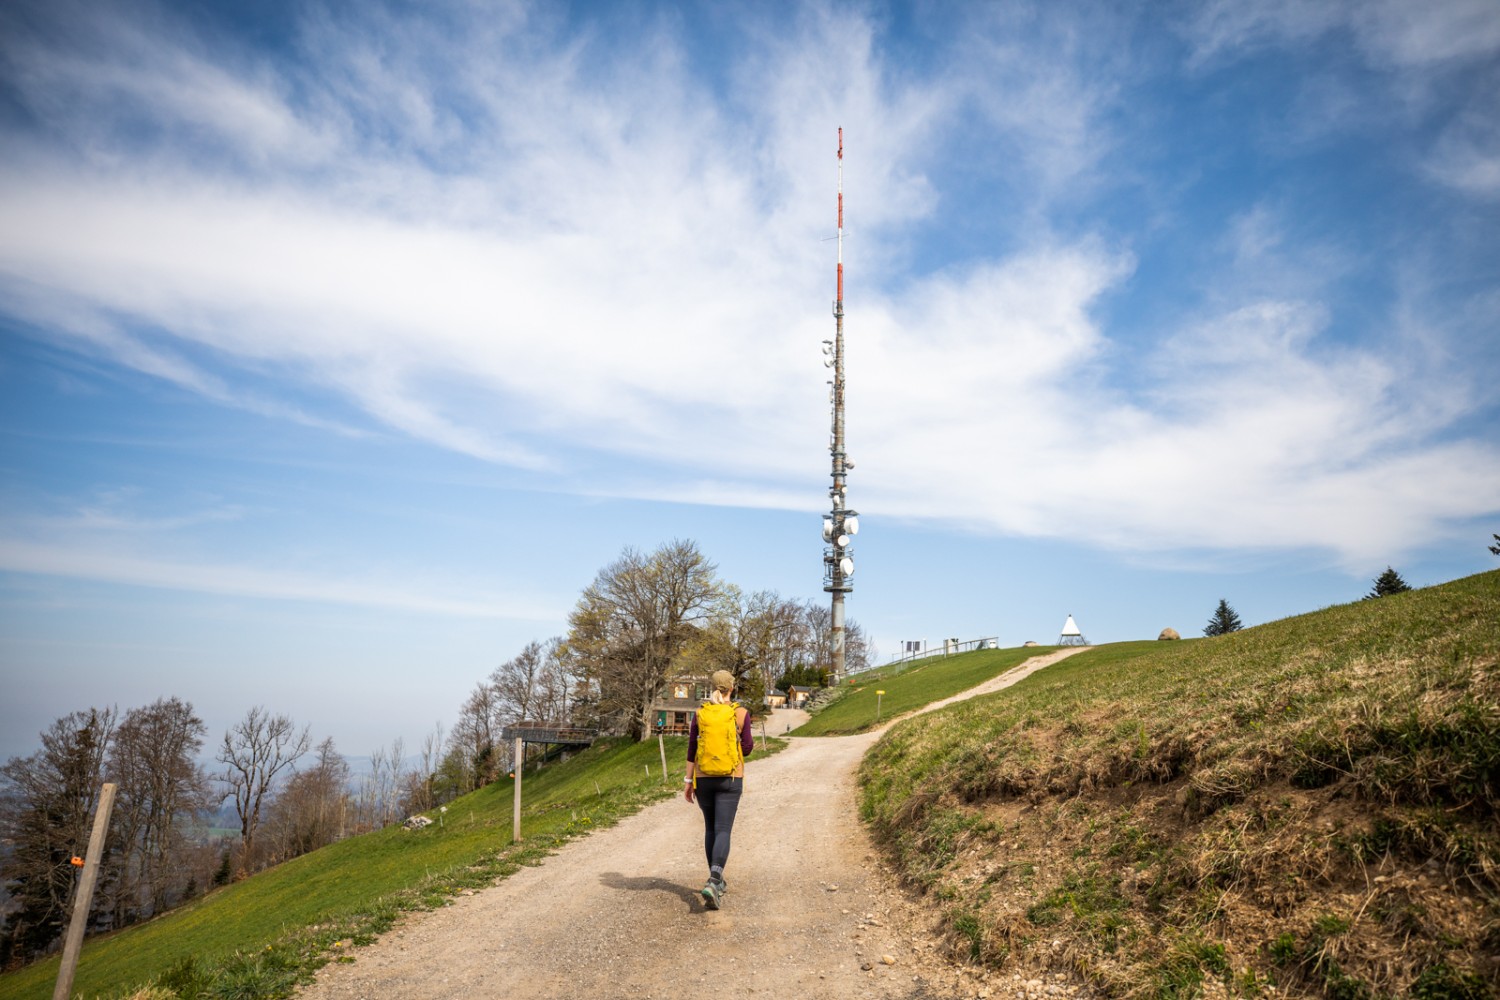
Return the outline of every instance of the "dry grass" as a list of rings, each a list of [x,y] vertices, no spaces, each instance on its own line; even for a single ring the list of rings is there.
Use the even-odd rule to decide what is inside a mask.
[[[876,746],[862,772],[865,814],[909,876],[946,902],[955,954],[971,961],[1073,969],[1116,996],[1276,995],[1344,997],[1494,997],[1500,969],[1500,572],[1425,590],[1344,606],[1211,640],[1109,646],[1072,658],[1002,693],[905,724]]]

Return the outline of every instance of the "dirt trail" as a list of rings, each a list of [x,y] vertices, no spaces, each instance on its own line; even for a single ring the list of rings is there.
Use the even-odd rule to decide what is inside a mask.
[[[955,968],[938,957],[931,913],[901,890],[881,868],[857,815],[855,770],[879,732],[850,737],[794,739],[786,751],[750,765],[726,874],[730,889],[722,911],[706,911],[698,894],[705,877],[701,813],[679,796],[566,846],[543,863],[437,911],[411,915],[374,945],[355,951],[355,963],[326,966],[301,996],[306,1000],[479,997],[587,1000],[741,994],[811,998],[921,1000],[956,997],[1077,996],[1072,987],[1000,974],[991,979]],[[1036,658],[958,698],[1000,689],[1076,650]]]

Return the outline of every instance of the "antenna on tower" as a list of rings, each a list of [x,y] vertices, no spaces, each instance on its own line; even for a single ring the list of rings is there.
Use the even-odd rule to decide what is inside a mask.
[[[850,580],[854,571],[851,542],[859,527],[857,512],[848,507],[846,472],[854,466],[846,457],[844,399],[845,393],[843,279],[842,241],[843,237],[843,203],[842,182],[843,136],[838,128],[837,249],[836,296],[833,306],[836,327],[834,341],[823,341],[824,364],[834,369],[830,397],[832,409],[832,431],[830,447],[832,472],[831,513],[823,518],[822,537],[824,541],[824,590],[832,595],[831,621],[832,669],[835,682],[841,682],[846,674],[846,659],[844,602],[845,594],[853,590]]]

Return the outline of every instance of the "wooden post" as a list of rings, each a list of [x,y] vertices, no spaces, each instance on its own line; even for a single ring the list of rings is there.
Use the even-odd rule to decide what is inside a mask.
[[[667,763],[665,754],[663,733],[659,730],[658,735],[659,748],[663,773],[663,780],[665,784],[668,780]]]
[[[524,739],[517,737],[514,741],[514,772],[515,776],[514,791],[513,824],[513,842],[518,842],[522,839],[521,834],[522,778],[524,759]]]
[[[96,883],[110,816],[117,786],[112,783],[104,783],[102,788],[77,892],[72,916],[63,951],[53,1000],[69,1000]]]

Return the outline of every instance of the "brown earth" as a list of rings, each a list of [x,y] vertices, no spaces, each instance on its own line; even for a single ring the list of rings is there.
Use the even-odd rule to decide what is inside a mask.
[[[749,767],[726,875],[730,888],[723,910],[707,911],[698,893],[706,876],[701,813],[678,796],[561,849],[546,861],[436,911],[409,915],[377,943],[354,953],[355,962],[327,965],[300,995],[306,1000],[479,997],[589,1000],[741,994],[806,998],[902,1000],[1090,996],[1084,987],[1050,976],[959,967],[946,959],[935,909],[901,888],[880,861],[857,814],[855,770],[879,732],[848,737],[792,739],[789,749]],[[1006,686],[1078,649],[1041,656],[944,704]]]

